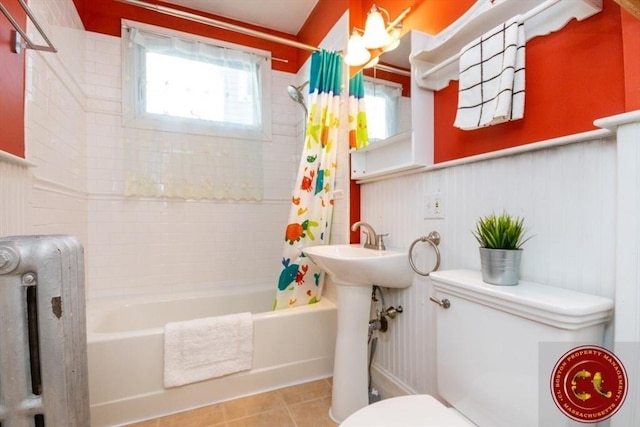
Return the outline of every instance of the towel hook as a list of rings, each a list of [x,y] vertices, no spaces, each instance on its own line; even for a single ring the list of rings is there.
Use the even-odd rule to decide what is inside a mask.
[[[47,45],[38,45],[32,42],[26,33],[12,16],[3,4],[0,1],[0,10],[15,29],[12,38],[12,52],[19,54],[23,48],[28,48],[40,51],[57,52],[57,49],[53,45],[36,19],[32,11],[23,0],[17,0],[44,40]]]

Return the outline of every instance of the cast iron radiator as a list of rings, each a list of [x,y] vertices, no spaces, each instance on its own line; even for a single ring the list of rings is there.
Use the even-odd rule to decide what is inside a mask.
[[[0,238],[0,427],[90,427],[87,357],[83,249],[77,239],[70,236],[57,235],[53,236],[23,236]]]

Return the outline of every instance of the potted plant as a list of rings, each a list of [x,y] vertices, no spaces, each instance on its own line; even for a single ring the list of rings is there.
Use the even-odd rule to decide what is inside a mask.
[[[524,218],[515,217],[504,211],[501,215],[491,214],[481,218],[477,221],[476,228],[472,233],[480,245],[480,252],[482,276],[484,282],[496,285],[517,285],[518,281],[522,251],[521,246],[531,237],[526,237],[526,230],[524,226]]]

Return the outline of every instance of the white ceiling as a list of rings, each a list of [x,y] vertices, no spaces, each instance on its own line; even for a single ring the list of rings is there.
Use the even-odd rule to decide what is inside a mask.
[[[170,3],[232,19],[291,34],[297,34],[319,0],[166,0]]]

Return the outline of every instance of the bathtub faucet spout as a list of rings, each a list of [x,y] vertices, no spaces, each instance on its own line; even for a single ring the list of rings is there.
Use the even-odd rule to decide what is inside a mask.
[[[371,225],[367,223],[362,221],[358,221],[353,224],[351,228],[352,231],[356,231],[360,227],[363,231],[366,237],[364,245],[365,248],[373,249],[378,250],[385,250],[385,246],[384,244],[383,237],[388,236],[388,234],[377,234]]]

